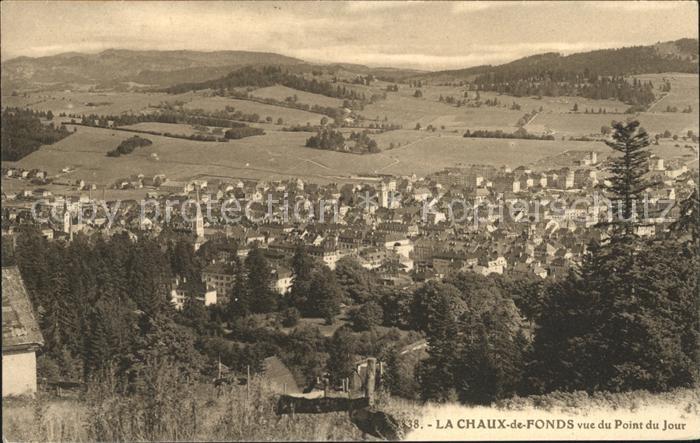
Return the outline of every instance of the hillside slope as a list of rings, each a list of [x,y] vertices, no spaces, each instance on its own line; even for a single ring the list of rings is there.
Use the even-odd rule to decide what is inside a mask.
[[[506,81],[524,80],[547,73],[574,74],[594,73],[605,76],[671,72],[698,73],[698,39],[681,39],[675,41],[659,43],[649,46],[638,46],[613,49],[605,49],[572,54],[566,56],[556,53],[546,53],[529,56],[505,64],[494,66],[489,65],[453,70],[432,72],[412,77],[416,79],[439,81],[470,80],[482,81],[488,78]]]
[[[240,51],[224,51],[206,52],[181,50],[175,51],[141,51],[114,49],[109,49],[96,54],[66,53],[39,58],[21,57],[8,60],[2,64],[2,81],[5,87],[17,87],[40,83],[63,83],[96,84],[116,82],[129,82],[164,85],[192,80],[194,76],[198,81],[204,77],[215,78],[238,67],[261,64],[290,65],[302,63],[302,60],[273,53]]]

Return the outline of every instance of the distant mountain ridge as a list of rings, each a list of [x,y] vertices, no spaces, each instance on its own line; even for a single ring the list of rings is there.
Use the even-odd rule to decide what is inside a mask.
[[[203,82],[217,79],[245,66],[280,66],[292,73],[306,72],[316,69],[342,70],[354,74],[370,74],[393,81],[409,79],[442,82],[469,80],[486,81],[492,78],[501,81],[514,81],[531,79],[553,72],[572,74],[594,72],[599,75],[624,75],[667,72],[698,72],[698,40],[688,38],[651,45],[597,50],[563,56],[556,53],[537,54],[495,66],[487,65],[458,69],[428,72],[395,68],[372,68],[358,64],[342,63],[315,64],[296,58],[274,53],[247,51],[206,51],[174,50],[170,51],[110,49],[94,54],[71,52],[38,58],[20,57],[2,62],[2,85],[5,92],[13,89],[52,84],[79,84],[118,89],[127,84],[164,87],[187,83]]]
[[[205,77],[215,78],[239,67],[251,65],[292,65],[304,63],[303,60],[274,53],[243,51],[220,51],[208,52],[183,50],[169,51],[141,51],[117,49],[109,49],[96,54],[86,54],[73,52],[38,58],[20,57],[8,60],[2,64],[2,80],[7,86],[46,83],[108,84],[116,82],[131,82],[149,84],[155,80],[158,85],[177,83]]]
[[[575,73],[594,72],[600,75],[611,76],[669,72],[698,72],[698,39],[687,38],[674,41],[659,43],[648,46],[637,46],[589,51],[564,56],[553,52],[528,56],[500,65],[486,65],[463,69],[436,71],[416,76],[412,79],[444,81],[465,80],[473,80],[481,76],[488,76],[498,79],[519,80],[537,76],[549,72]]]

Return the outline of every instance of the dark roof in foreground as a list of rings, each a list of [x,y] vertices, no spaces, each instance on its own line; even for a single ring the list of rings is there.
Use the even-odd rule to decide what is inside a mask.
[[[17,267],[2,267],[2,351],[9,351],[30,348],[44,343],[24,282]]]

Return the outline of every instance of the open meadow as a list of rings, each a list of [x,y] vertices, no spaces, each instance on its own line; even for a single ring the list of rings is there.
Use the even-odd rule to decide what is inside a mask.
[[[671,86],[671,91],[649,108],[648,112],[664,112],[668,106],[677,107],[679,112],[684,108],[690,105],[697,121],[699,111],[698,106],[700,99],[698,84],[699,79],[697,74],[677,73],[665,73],[661,74],[647,74],[634,76],[644,82],[649,81],[653,83],[656,91],[663,84],[664,80],[669,82]]]
[[[648,74],[638,78],[653,81],[657,89],[665,78],[671,83],[671,91],[647,112],[634,115],[609,113],[627,106],[615,100],[593,100],[576,97],[515,97],[488,92],[480,92],[481,101],[498,99],[499,106],[461,107],[437,101],[440,96],[463,99],[466,87],[423,84],[421,97],[413,97],[416,88],[401,83],[398,92],[386,92],[387,82],[377,81],[369,85],[340,84],[369,94],[386,94],[386,98],[367,105],[359,113],[368,120],[402,125],[402,129],[372,135],[382,152],[374,155],[359,155],[304,148],[309,132],[281,132],[281,126],[319,124],[323,115],[254,101],[212,96],[211,91],[190,92],[173,95],[158,93],[61,91],[44,91],[3,97],[3,106],[23,106],[51,112],[113,114],[125,112],[146,112],[163,103],[190,110],[221,111],[229,107],[247,114],[257,114],[262,122],[251,124],[265,129],[265,135],[224,142],[202,142],[147,135],[154,144],[118,158],[106,158],[106,153],[134,134],[115,130],[78,126],[78,132],[51,146],[45,146],[19,161],[17,165],[24,168],[39,168],[55,175],[68,165],[75,171],[59,175],[60,181],[68,182],[82,179],[100,186],[111,186],[118,179],[137,174],[152,175],[161,173],[174,180],[205,176],[260,179],[303,177],[320,182],[352,180],[352,176],[379,173],[406,175],[423,175],[457,164],[484,164],[516,166],[529,164],[546,165],[548,160],[568,151],[596,151],[603,154],[609,150],[603,143],[568,141],[570,137],[599,136],[602,126],[609,126],[613,120],[639,119],[643,127],[653,135],[667,130],[681,137],[689,131],[698,132],[698,108],[691,113],[664,113],[666,103],[679,107],[698,101],[697,74]],[[479,129],[513,132],[524,115],[534,109],[540,112],[524,127],[532,133],[553,132],[555,141],[462,138],[463,131]],[[299,102],[327,106],[342,106],[342,100],[277,85],[253,90],[253,96],[281,100],[297,94]],[[676,158],[691,166],[697,158],[697,145],[689,141],[667,139],[651,149],[668,160]],[[198,133],[191,124],[139,123],[127,128],[190,135]],[[607,109],[607,114],[585,114],[585,109],[598,110]],[[344,135],[356,129],[342,128]],[[570,111],[576,103],[580,112]],[[473,100],[475,93],[471,91],[466,94]],[[515,102],[521,109],[510,109]]]
[[[209,112],[222,111],[228,106],[235,108],[236,111],[240,111],[245,114],[258,114],[261,120],[265,120],[269,115],[275,123],[279,118],[283,119],[284,125],[304,125],[308,123],[312,125],[318,125],[323,115],[306,111],[252,101],[220,97],[210,97],[198,95],[185,103],[184,109],[202,109]]]
[[[60,113],[73,114],[89,114],[112,115],[124,113],[136,113],[146,110],[151,106],[155,106],[164,101],[177,101],[177,96],[160,93],[112,92],[54,91],[27,92],[27,98],[22,95],[16,96],[2,96],[2,107],[24,107],[44,111],[51,110],[56,116]]]
[[[330,107],[339,107],[343,104],[343,100],[318,94],[311,93],[294,89],[280,85],[277,85],[268,87],[256,89],[251,93],[255,97],[270,99],[274,99],[280,101],[284,101],[289,97],[297,97],[299,103],[311,105],[316,105]]]
[[[240,178],[260,178],[305,177],[322,181],[342,181],[356,174],[389,173],[400,175],[426,174],[457,164],[484,164],[516,166],[529,163],[569,150],[592,150],[603,151],[607,149],[601,142],[582,142],[464,138],[460,135],[435,134],[424,131],[394,131],[376,136],[381,146],[388,146],[394,139],[402,145],[378,154],[357,155],[303,147],[309,133],[269,131],[264,135],[225,142],[202,142],[151,135],[145,135],[153,144],[117,158],[107,157],[106,153],[134,134],[118,130],[78,126],[78,132],[50,146],[45,146],[17,162],[19,167],[45,169],[51,174],[57,174],[65,167],[75,168],[72,172],[62,175],[63,180],[83,179],[90,183],[109,185],[118,179],[137,174],[147,175],[164,174],[171,179],[179,180],[200,176]]]
[[[208,130],[201,130],[195,129],[194,125],[186,124],[165,123],[155,122],[143,122],[124,126],[120,126],[120,128],[144,131],[151,131],[163,133],[167,133],[186,136],[199,135],[203,134],[207,135],[211,135],[211,127],[204,127]],[[219,136],[223,136],[223,127],[222,132]]]

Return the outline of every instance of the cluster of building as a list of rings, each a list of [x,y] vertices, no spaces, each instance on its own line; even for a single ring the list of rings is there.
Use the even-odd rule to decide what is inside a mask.
[[[291,288],[291,259],[298,244],[304,244],[310,253],[332,269],[342,257],[353,257],[362,267],[375,271],[384,284],[402,287],[464,271],[486,275],[494,273],[559,278],[581,260],[590,241],[604,241],[608,231],[597,226],[609,213],[609,203],[596,204],[589,198],[608,183],[605,168],[595,152],[568,152],[558,165],[516,168],[475,165],[449,168],[426,177],[371,176],[360,179],[356,183],[320,185],[297,179],[273,181],[201,179],[178,182],[159,177],[147,203],[129,200],[98,203],[89,194],[75,200],[50,194],[31,194],[43,204],[31,206],[35,216],[26,205],[4,205],[2,217],[3,234],[11,234],[18,225],[40,221],[42,232],[47,238],[69,240],[78,233],[110,235],[125,231],[134,237],[160,234],[166,229],[193,237],[195,250],[211,240],[225,238],[238,246],[234,251],[221,251],[205,269],[195,297],[207,305],[224,301],[235,283],[235,263],[242,261],[253,243],[262,249],[273,271],[271,288],[284,295]],[[696,177],[685,165],[669,164],[657,156],[649,157],[649,177],[658,184],[649,189],[649,213],[656,214],[671,208],[638,232],[649,236],[674,219],[679,209],[671,204],[694,189]],[[173,303],[181,309],[188,295],[184,282],[174,281],[172,293]],[[239,209],[234,221],[226,217],[225,205]]]

